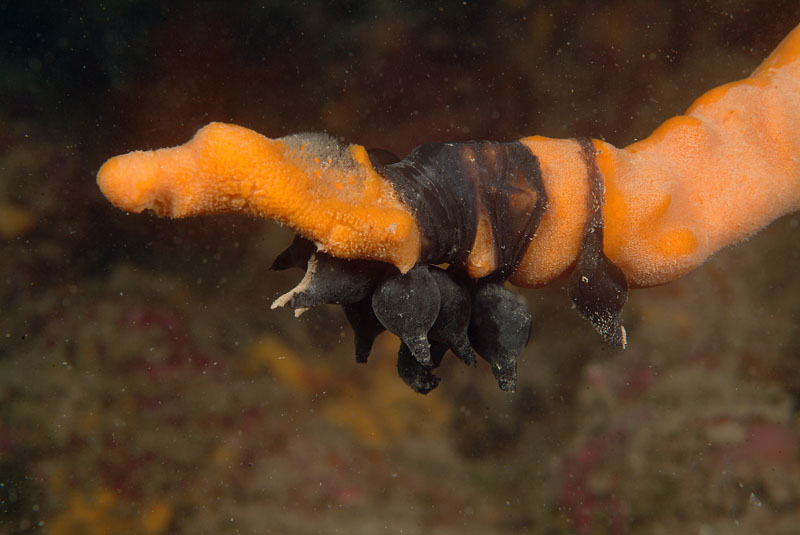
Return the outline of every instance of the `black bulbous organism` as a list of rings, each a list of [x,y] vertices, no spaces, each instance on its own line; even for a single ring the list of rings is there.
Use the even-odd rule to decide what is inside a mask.
[[[530,337],[532,319],[524,299],[507,288],[504,282],[515,272],[548,206],[537,157],[519,143],[470,142],[424,145],[413,150],[403,161],[384,151],[368,150],[373,167],[394,186],[404,204],[412,210],[423,234],[418,263],[404,274],[388,263],[368,260],[347,260],[319,251],[314,243],[299,236],[274,262],[271,269],[306,268],[306,273],[298,286],[275,301],[272,308],[286,305],[299,313],[318,304],[341,304],[355,335],[356,361],[367,362],[376,337],[386,329],[401,338],[397,367],[399,375],[416,392],[427,394],[441,381],[434,373],[449,350],[469,366],[476,364],[476,353],[488,362],[501,390],[515,391],[517,380],[517,362]],[[585,227],[579,255],[568,285],[569,295],[579,313],[591,322],[605,340],[615,346],[625,346],[625,331],[620,319],[628,288],[624,273],[603,254],[603,187],[591,141],[579,138],[590,184],[590,195],[586,202],[590,218]],[[467,258],[476,240],[479,219],[489,226],[494,245],[493,269],[489,274],[475,279],[468,276]]]
[[[449,350],[467,365],[475,366],[476,360],[475,351],[488,362],[502,390],[514,391],[516,383],[516,362],[529,337],[531,318],[523,299],[499,282],[471,280],[455,270],[420,264],[403,274],[389,265],[376,262],[342,260],[312,249],[301,239],[296,241],[277,258],[271,269],[286,269],[306,262],[306,274],[296,288],[277,299],[272,307],[287,306],[301,312],[307,308],[322,304],[342,304],[347,319],[354,331],[357,362],[367,362],[375,338],[386,329],[402,339],[397,366],[400,377],[416,392],[426,394],[438,385],[440,379],[433,373]]]

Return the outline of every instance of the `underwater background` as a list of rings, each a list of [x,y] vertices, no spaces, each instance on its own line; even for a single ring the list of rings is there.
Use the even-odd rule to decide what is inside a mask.
[[[800,20],[800,2],[579,1],[299,2],[231,2],[0,2],[0,534],[374,533],[800,534],[800,328],[800,216],[786,217],[745,243],[722,252],[696,271],[668,286],[631,292],[624,316],[630,343],[625,351],[609,348],[571,308],[563,284],[520,292],[529,302],[534,321],[531,341],[520,361],[517,393],[502,393],[483,361],[476,372],[449,358],[437,373],[445,380],[428,396],[415,395],[395,373],[396,338],[383,334],[367,365],[354,360],[352,333],[338,307],[319,307],[296,319],[286,310],[269,311],[270,302],[295,284],[300,272],[268,272],[272,259],[292,241],[289,231],[267,222],[232,216],[169,221],[117,211],[101,196],[94,176],[104,159],[128,151],[181,144],[208,121],[236,122],[273,138],[301,131],[324,131],[350,142],[385,148],[401,156],[422,143],[478,139],[511,140],[527,135],[599,137],[622,147],[646,135],[709,88],[747,76]]]

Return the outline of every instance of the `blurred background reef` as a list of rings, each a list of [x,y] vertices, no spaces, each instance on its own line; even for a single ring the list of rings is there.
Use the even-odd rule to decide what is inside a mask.
[[[102,161],[121,152],[181,144],[208,121],[234,122],[274,137],[302,131],[325,131],[345,140],[404,154],[421,143],[478,139],[508,140],[530,135],[599,137],[621,146],[643,137],[710,87],[746,76],[800,20],[800,3],[785,1],[563,1],[136,2],[0,2],[0,534],[394,533],[773,534],[800,533],[800,477],[798,455],[800,380],[800,262],[797,215],[783,219],[745,244],[723,252],[701,269],[667,287],[634,292],[626,308],[629,349],[613,351],[572,311],[562,286],[524,292],[534,316],[533,338],[520,363],[518,393],[500,393],[485,363],[475,373],[452,358],[445,360],[442,385],[428,397],[414,395],[395,374],[396,339],[384,336],[367,366],[354,363],[352,335],[338,309],[322,307],[295,320],[289,311],[270,311],[267,305],[301,275],[266,270],[291,239],[285,228],[236,216],[170,221],[118,212],[100,196],[93,177]]]

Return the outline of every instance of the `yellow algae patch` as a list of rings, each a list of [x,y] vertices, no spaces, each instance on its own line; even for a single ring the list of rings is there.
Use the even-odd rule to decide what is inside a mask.
[[[48,523],[48,533],[55,535],[104,535],[110,533],[141,533],[145,535],[160,535],[168,531],[174,514],[174,508],[171,503],[162,498],[152,499],[140,507],[121,501],[111,489],[102,488],[93,493],[72,492],[70,496],[66,508]]]
[[[121,209],[134,212],[150,209],[159,215],[173,217],[233,212],[243,212],[281,222],[317,243],[321,249],[341,258],[357,258],[386,261],[405,271],[413,266],[419,256],[420,232],[412,214],[400,201],[391,185],[373,170],[364,147],[343,147],[334,139],[323,134],[300,134],[278,139],[269,139],[246,128],[219,123],[211,123],[197,132],[193,139],[179,147],[143,152],[139,151],[112,158],[103,165],[98,173],[98,185],[109,200]]]
[[[398,380],[395,358],[380,358],[371,372],[370,379],[366,384],[344,381],[331,386],[332,395],[321,409],[322,414],[330,421],[348,430],[361,442],[367,445],[378,447],[389,447],[395,440],[406,438],[410,435],[421,436],[435,435],[446,429],[452,415],[452,406],[449,400],[438,398],[435,403],[430,403],[431,396],[437,396],[436,391],[423,397],[410,389],[403,382]],[[386,336],[376,340],[381,346],[375,353],[382,355],[396,354],[400,340],[393,336]]]
[[[388,447],[393,440],[411,435],[427,435],[439,432],[447,427],[452,411],[450,403],[441,398],[436,404],[430,404],[430,396],[421,396],[410,389],[397,377],[396,360],[392,358],[375,359],[377,366],[371,367],[369,380],[365,380],[352,368],[322,364],[312,364],[288,347],[278,337],[266,336],[248,348],[243,357],[242,372],[249,373],[268,371],[281,384],[293,390],[314,396],[319,412],[327,421],[348,431],[364,444],[376,447]],[[393,336],[382,336],[377,339],[373,354],[382,355],[396,354],[400,340]],[[316,397],[318,392],[326,392],[325,397]]]
[[[145,535],[158,535],[166,532],[170,525],[174,514],[174,509],[171,503],[162,499],[156,499],[148,502],[143,508],[140,524]]]
[[[240,365],[241,371],[248,375],[252,375],[265,372],[269,372],[279,382],[291,388],[303,391],[313,392],[318,387],[321,381],[320,376],[323,372],[307,365],[300,355],[278,337],[268,335],[251,344],[244,355]]]
[[[25,234],[33,228],[36,222],[34,214],[29,210],[20,206],[8,203],[4,203],[0,205],[0,238],[8,240],[18,237]]]
[[[86,496],[74,491],[70,496],[66,509],[54,517],[49,524],[49,532],[55,535],[91,535],[109,533],[118,533],[127,532],[131,527],[114,509],[116,498],[111,490],[102,489],[92,496]]]

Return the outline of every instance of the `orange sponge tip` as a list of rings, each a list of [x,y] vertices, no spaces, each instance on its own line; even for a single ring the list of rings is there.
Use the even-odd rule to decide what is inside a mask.
[[[341,146],[334,138],[320,134],[296,135],[278,139],[269,139],[251,130],[234,125],[212,123],[198,131],[192,140],[181,146],[153,151],[137,151],[109,159],[98,172],[97,183],[104,194],[116,207],[136,213],[149,208],[161,216],[176,217],[241,211],[280,222],[317,243],[319,248],[343,258],[362,258],[391,262],[404,272],[414,265],[419,254],[419,230],[413,217],[398,199],[392,187],[374,171],[362,146]]]

